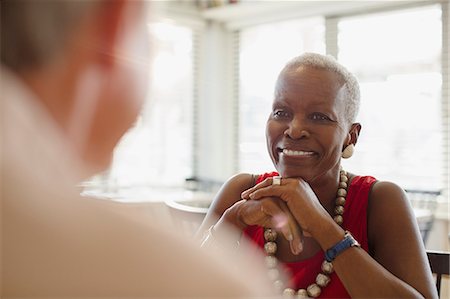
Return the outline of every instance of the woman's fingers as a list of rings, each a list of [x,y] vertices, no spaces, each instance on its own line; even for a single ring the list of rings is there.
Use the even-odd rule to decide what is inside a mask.
[[[301,253],[303,250],[303,234],[302,230],[298,224],[295,219],[285,202],[279,201],[280,207],[281,209],[289,219],[288,224],[290,229],[288,230],[292,233],[291,234],[290,238],[285,237],[289,241],[291,250],[292,253],[297,255]]]
[[[274,180],[274,178],[272,177],[268,177],[270,178],[267,178],[263,181],[259,183],[251,188],[248,189],[241,193],[241,198],[244,199],[250,199],[249,195],[255,191],[261,188],[264,188],[272,185]],[[281,178],[279,178],[280,182],[281,184]]]
[[[295,232],[290,229],[295,226],[291,223],[296,221],[287,209],[283,210],[280,206],[281,201],[278,199],[269,197],[256,201],[249,200],[243,204],[240,214],[240,219],[248,225],[257,225],[269,228],[273,228],[282,233],[286,239],[293,241]]]
[[[274,186],[270,185],[265,187],[261,186],[259,187],[261,188],[256,189],[249,193],[246,199],[258,200],[265,197],[272,196],[281,197],[282,193],[286,187],[286,186],[280,187],[282,186]]]
[[[294,233],[291,229],[292,225],[290,223],[294,219],[286,211],[281,208],[279,204],[275,203],[275,200],[265,202],[261,202],[261,211],[265,214],[267,219],[265,227],[273,228],[278,231],[282,233],[285,238],[289,241],[292,241],[294,238]]]
[[[259,201],[253,201],[261,204],[261,209],[262,213],[266,215],[263,226],[266,227],[270,227],[282,233],[285,238],[289,242],[291,250],[294,254],[299,254],[303,249],[303,240],[302,231],[286,204],[280,200],[275,198],[267,198]]]

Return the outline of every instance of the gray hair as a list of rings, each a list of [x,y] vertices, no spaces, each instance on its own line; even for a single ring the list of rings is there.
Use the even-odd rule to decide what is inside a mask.
[[[281,72],[282,73],[293,68],[298,68],[302,66],[308,66],[314,68],[323,69],[335,73],[344,84],[346,89],[345,108],[346,119],[351,123],[355,121],[360,105],[360,91],[359,84],[355,76],[343,66],[337,62],[335,58],[327,54],[327,56],[315,53],[305,53],[292,59],[287,63]]]
[[[51,58],[55,57],[64,48],[67,38],[83,16],[92,8],[100,4],[101,0],[89,1],[38,0],[2,0],[1,6],[0,27],[0,57],[2,64],[13,70],[17,71],[34,67],[38,67],[46,63]]]

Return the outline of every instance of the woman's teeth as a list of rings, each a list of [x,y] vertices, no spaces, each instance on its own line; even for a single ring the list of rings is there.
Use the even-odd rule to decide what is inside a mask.
[[[306,151],[297,151],[293,150],[283,149],[282,153],[285,155],[292,156],[310,156],[314,154],[314,152]]]

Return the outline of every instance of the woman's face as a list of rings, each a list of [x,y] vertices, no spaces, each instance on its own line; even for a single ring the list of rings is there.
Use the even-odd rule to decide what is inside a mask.
[[[281,176],[286,177],[300,177],[309,183],[328,174],[335,174],[338,168],[342,150],[351,141],[349,132],[351,125],[345,118],[344,98],[346,94],[345,88],[336,75],[329,71],[307,67],[302,67],[297,69],[288,70],[281,74],[277,81],[272,111],[267,122],[266,131],[267,144],[269,153],[274,164]]]

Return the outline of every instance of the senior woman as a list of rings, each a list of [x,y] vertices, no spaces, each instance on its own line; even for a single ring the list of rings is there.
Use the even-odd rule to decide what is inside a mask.
[[[277,172],[266,173],[261,175],[239,174],[229,179],[218,193],[199,231],[204,236],[203,244],[215,242],[212,237],[219,235],[223,227],[230,224],[237,228],[237,238],[244,234],[265,251],[268,271],[275,285],[286,295],[301,297],[343,298],[356,297],[400,298],[407,297],[437,297],[426,255],[412,210],[402,189],[391,182],[378,181],[370,176],[360,176],[347,172],[341,168],[341,158],[351,158],[361,130],[361,125],[355,122],[359,104],[359,87],[356,78],[331,57],[310,53],[306,53],[289,61],[277,79],[272,110],[266,125],[267,148]]]

